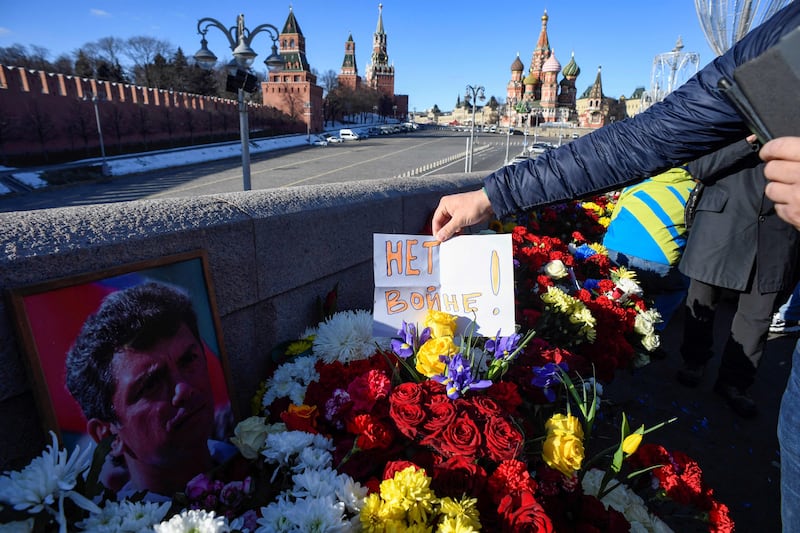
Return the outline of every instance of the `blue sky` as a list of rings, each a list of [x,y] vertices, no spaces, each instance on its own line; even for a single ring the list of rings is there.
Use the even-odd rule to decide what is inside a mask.
[[[557,0],[524,2],[499,0],[483,4],[448,0],[383,0],[383,21],[388,40],[388,56],[396,71],[395,93],[409,95],[409,110],[423,111],[437,104],[441,110],[451,110],[459,96],[463,98],[466,84],[485,86],[486,94],[504,101],[512,63],[518,52],[527,71],[541,26],[541,15],[547,9],[549,42],[563,67],[573,54],[582,71],[576,83],[580,94],[593,82],[600,64],[606,96],[630,95],[637,86],[649,86],[653,59],[657,54],[671,51],[680,35],[686,50],[699,53],[701,67],[714,58],[700,27],[693,0],[655,1],[629,0]],[[348,34],[354,35],[359,75],[365,74],[378,17],[378,0],[295,0],[290,3],[244,1],[233,7],[230,2],[199,0],[91,0],[14,2],[3,0],[0,9],[0,47],[15,44],[43,46],[50,51],[50,59],[75,50],[83,44],[107,36],[127,37],[145,35],[167,40],[190,56],[200,48],[197,19],[212,16],[230,28],[241,11],[249,29],[265,22],[282,28],[291,5],[307,41],[307,57],[312,67],[321,73],[340,69]],[[228,44],[221,32],[213,28],[208,34],[209,48],[220,58],[230,58]],[[271,42],[266,34],[256,35],[252,44],[257,53],[256,68],[265,69],[263,63]]]

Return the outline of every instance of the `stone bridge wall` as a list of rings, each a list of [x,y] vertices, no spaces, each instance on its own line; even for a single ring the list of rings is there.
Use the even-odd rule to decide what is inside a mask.
[[[269,351],[276,343],[298,336],[315,317],[315,301],[339,283],[339,309],[372,309],[372,233],[425,233],[429,217],[442,195],[477,188],[480,179],[474,175],[453,175],[445,177],[393,179],[182,198],[153,200],[0,214],[0,290],[4,291],[37,283],[202,248],[206,250],[233,386],[231,397],[243,414],[249,411],[249,401],[269,367]],[[18,346],[11,306],[6,298],[0,304],[0,428],[0,470],[21,468],[44,448],[46,432],[27,370],[27,358]]]

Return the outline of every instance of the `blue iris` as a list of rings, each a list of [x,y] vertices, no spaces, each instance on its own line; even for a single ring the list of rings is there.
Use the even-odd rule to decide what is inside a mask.
[[[444,374],[432,377],[434,380],[446,386],[446,393],[449,398],[454,400],[459,398],[462,394],[471,389],[482,389],[487,388],[492,385],[492,380],[474,380],[469,363],[468,363],[459,352],[451,357],[443,356],[439,357],[442,361],[447,363]]]
[[[544,394],[548,401],[553,402],[556,397],[555,391],[552,389],[562,383],[561,376],[561,371],[568,372],[568,365],[564,363],[557,364],[553,363],[547,363],[543,366],[539,367],[533,367],[534,378],[532,380],[531,384],[542,389]]]

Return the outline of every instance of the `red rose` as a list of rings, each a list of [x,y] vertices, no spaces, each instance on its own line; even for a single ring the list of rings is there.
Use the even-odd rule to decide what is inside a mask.
[[[485,420],[495,416],[501,415],[503,414],[498,404],[492,399],[486,396],[475,396],[470,399],[469,406],[470,413],[474,413],[477,420]]]
[[[437,442],[439,444],[438,450],[442,455],[447,456],[460,455],[473,458],[477,455],[480,450],[483,442],[481,431],[478,427],[475,422],[468,414],[464,413],[458,417],[438,435]]]
[[[396,403],[411,405],[419,405],[426,401],[427,394],[420,384],[409,382],[399,384],[393,389],[390,396],[390,404],[394,405]]]
[[[450,425],[457,415],[457,410],[454,402],[444,395],[437,395],[430,398],[430,403],[426,406],[427,414],[427,419],[424,425],[425,431],[431,434],[438,433],[446,427]]]
[[[486,445],[491,459],[497,462],[514,459],[521,454],[523,445],[524,437],[507,419],[499,416],[496,416],[489,419],[485,426]]]
[[[394,434],[391,428],[383,421],[368,414],[358,414],[347,425],[348,431],[358,436],[356,443],[361,450],[380,449],[388,448],[392,443],[394,439]]]
[[[472,497],[477,497],[482,493],[487,481],[487,474],[485,470],[471,459],[461,456],[453,456],[433,467],[433,472],[431,486],[437,497],[446,497],[459,498],[465,494]]]
[[[536,500],[532,492],[522,491],[507,495],[501,501],[497,511],[500,516],[502,531],[517,533],[550,533],[554,531],[553,526],[543,507]]]
[[[382,480],[393,479],[396,472],[400,472],[404,470],[409,467],[413,467],[417,470],[424,470],[414,463],[409,461],[400,460],[396,460],[387,462],[384,468]]]
[[[416,438],[422,425],[426,421],[427,416],[424,410],[419,404],[399,402],[392,401],[390,407],[389,414],[397,429],[405,436],[412,439]]]
[[[318,411],[316,406],[300,405],[302,406],[290,405],[286,411],[280,414],[280,418],[286,425],[288,430],[293,430],[316,434],[318,433],[317,426]]]

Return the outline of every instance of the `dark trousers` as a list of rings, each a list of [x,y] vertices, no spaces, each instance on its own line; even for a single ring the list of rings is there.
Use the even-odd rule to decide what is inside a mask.
[[[757,368],[766,342],[777,293],[761,294],[758,289],[758,282],[751,279],[747,291],[737,292],[737,307],[724,348],[718,376],[718,380],[744,390],[753,384]],[[692,279],[687,293],[683,340],[681,347],[681,353],[685,362],[694,365],[705,365],[713,356],[713,344],[714,322],[717,306],[724,289]]]

